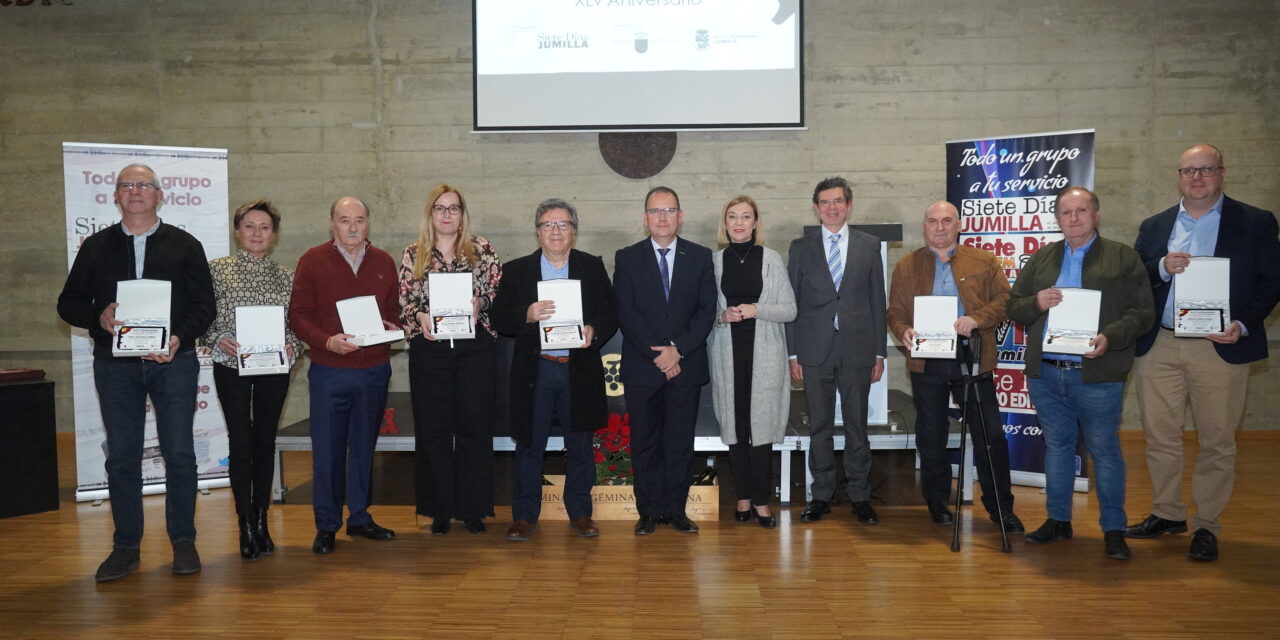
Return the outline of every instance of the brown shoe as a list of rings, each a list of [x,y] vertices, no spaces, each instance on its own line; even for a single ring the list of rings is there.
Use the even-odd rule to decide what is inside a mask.
[[[584,516],[571,520],[570,527],[581,537],[595,537],[599,535],[599,530],[593,520],[588,516]]]
[[[526,541],[531,534],[537,530],[536,524],[521,520],[516,520],[507,531],[506,537],[510,541]]]

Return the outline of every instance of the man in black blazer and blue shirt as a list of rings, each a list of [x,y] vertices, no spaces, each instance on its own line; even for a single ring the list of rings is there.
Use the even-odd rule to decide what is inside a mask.
[[[646,194],[643,218],[650,237],[616,252],[614,284],[619,326],[622,332],[621,373],[630,420],[636,502],[640,517],[634,529],[637,535],[650,535],[658,524],[669,524],[680,532],[697,533],[698,527],[685,515],[700,389],[710,381],[706,341],[715,320],[716,292],[710,249],[677,236],[683,215],[676,192],[660,185]]]
[[[1243,415],[1250,363],[1268,358],[1265,321],[1280,297],[1280,242],[1275,215],[1227,197],[1221,192],[1226,170],[1221,152],[1211,145],[1198,144],[1182,152],[1177,171],[1180,203],[1142,222],[1135,246],[1146,267],[1153,290],[1157,320],[1138,344],[1136,376],[1146,443],[1146,459],[1152,482],[1153,509],[1146,519],[1125,529],[1130,538],[1150,538],[1187,531],[1186,505],[1181,498],[1183,422],[1185,406],[1189,397],[1200,446],[1191,489],[1197,510],[1192,519],[1194,534],[1188,554],[1194,559],[1208,562],[1218,558],[1219,519],[1227,504],[1234,484],[1235,432]],[[1200,338],[1174,337],[1171,292],[1173,277],[1184,271],[1193,255],[1230,258],[1229,308],[1231,323],[1223,332]]]
[[[813,208],[822,226],[791,242],[788,269],[797,304],[797,318],[786,326],[792,379],[803,380],[810,427],[809,469],[813,477],[811,499],[799,519],[813,523],[829,512],[836,485],[834,442],[834,409],[837,391],[841,399],[845,435],[844,470],[855,517],[864,524],[879,523],[878,515],[869,503],[871,457],[867,429],[869,387],[883,375],[886,352],[886,298],[880,240],[847,225],[852,206],[850,185],[844,178],[834,177],[819,181],[812,194]]]
[[[564,503],[572,530],[582,537],[596,537],[600,531],[592,519],[591,489],[596,480],[592,432],[607,425],[608,409],[600,350],[617,331],[613,289],[601,258],[573,249],[579,222],[575,206],[555,197],[541,202],[534,213],[539,250],[505,264],[498,292],[489,313],[495,329],[515,339],[509,379],[511,434],[516,443],[514,485],[512,505],[513,523],[506,534],[509,541],[524,541],[537,529],[542,497],[542,464],[553,416],[558,418],[564,440],[566,477]],[[571,349],[543,349],[539,323],[554,316],[555,301],[538,299],[538,282],[563,278],[579,281],[582,308],[583,342]]]

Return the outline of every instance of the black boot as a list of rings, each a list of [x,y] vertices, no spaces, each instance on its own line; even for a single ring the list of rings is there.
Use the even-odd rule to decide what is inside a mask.
[[[262,555],[271,555],[274,551],[275,547],[268,530],[267,519],[267,508],[255,509],[254,522],[254,534],[259,550]]]
[[[260,555],[260,550],[256,538],[253,524],[248,517],[241,515],[238,519],[239,535],[240,553],[243,558],[252,561],[257,559]]]

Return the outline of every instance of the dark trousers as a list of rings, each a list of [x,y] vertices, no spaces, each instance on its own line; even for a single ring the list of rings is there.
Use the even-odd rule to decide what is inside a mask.
[[[915,426],[916,444],[921,463],[921,490],[926,502],[947,502],[950,496],[952,473],[945,446],[949,435],[948,398],[953,398],[957,406],[963,403],[964,387],[958,360],[926,360],[924,373],[911,373],[912,393],[917,414]],[[974,440],[978,475],[983,491],[982,502],[991,516],[998,515],[994,497],[998,495],[1004,512],[1011,513],[1013,504],[1011,489],[1008,446],[992,380],[988,377],[977,383],[977,394],[983,402],[977,403],[971,390],[968,412],[968,426]],[[991,454],[989,462],[984,448],[989,441]]]
[[[496,401],[496,370],[494,338],[480,327],[473,340],[430,341],[418,335],[410,341],[409,375],[415,428],[415,479],[416,513],[435,519],[471,520],[493,515],[492,438],[493,409]]]
[[[290,381],[289,374],[240,376],[237,370],[229,366],[215,365],[213,369],[215,385],[227,428],[229,451],[229,474],[237,515],[248,516],[256,510],[264,510],[270,507],[275,459],[275,438]]]
[[[541,506],[542,466],[553,417],[557,417],[563,434],[566,457],[566,478],[563,499],[569,519],[592,516],[591,488],[596,480],[593,454],[592,431],[571,431],[569,426],[571,401],[569,364],[554,362],[539,358],[537,365],[530,443],[526,445],[516,442],[514,476],[513,519],[537,523]]]
[[[694,429],[697,417],[700,386],[665,384],[656,387],[626,384],[625,398],[630,417],[632,457],[637,508],[641,516],[674,517],[684,514],[687,501],[694,440]]]
[[[830,501],[834,496],[837,478],[834,448],[834,411],[837,392],[840,398],[845,438],[843,465],[846,478],[846,492],[852,502],[861,502],[870,500],[870,485],[871,455],[867,431],[868,406],[867,400],[871,384],[871,367],[851,366],[846,362],[849,358],[838,350],[829,354],[826,362],[817,366],[803,366],[804,394],[810,422],[810,447],[808,462],[812,476],[811,495],[814,500]]]
[[[317,529],[323,531],[337,531],[342,525],[342,504],[348,504],[347,526],[359,526],[372,521],[367,511],[371,502],[372,488],[372,460],[385,403],[391,370],[389,363],[367,368],[350,369],[325,366],[313,362],[308,370],[311,414],[310,418],[313,465],[313,507]]]
[[[196,540],[194,520],[197,484],[197,471],[193,438],[193,423],[198,384],[199,364],[192,349],[177,354],[171,362],[163,364],[134,358],[94,357],[93,368],[107,445],[105,466],[114,527],[114,547],[139,548],[144,528],[142,501],[142,462],[148,397],[155,415],[156,432],[165,467],[166,500],[165,505],[167,529],[171,542]]]

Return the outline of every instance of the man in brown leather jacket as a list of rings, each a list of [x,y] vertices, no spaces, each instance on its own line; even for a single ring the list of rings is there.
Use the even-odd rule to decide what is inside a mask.
[[[1011,288],[995,257],[986,251],[957,244],[960,225],[957,209],[947,201],[938,201],[926,208],[922,229],[927,244],[899,260],[892,274],[888,312],[888,329],[907,349],[907,367],[910,373],[916,416],[916,444],[921,463],[921,488],[933,523],[940,526],[951,525],[954,517],[947,506],[951,485],[951,468],[945,452],[949,429],[948,397],[954,397],[957,405],[964,401],[960,358],[911,358],[910,347],[914,339],[914,296],[942,295],[958,297],[956,333],[965,338],[980,335],[980,373],[993,371],[997,361],[995,328],[1006,320],[1005,304]],[[987,377],[978,382],[977,395],[980,403],[970,396],[969,425],[979,449],[990,443],[990,461],[986,455],[977,456],[984,505],[994,523],[1002,510],[1006,532],[1014,534],[1024,533],[1024,526],[1013,512],[1008,447],[992,379]],[[994,500],[999,496],[1000,510]],[[983,420],[976,419],[980,410]]]

